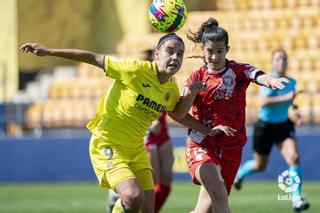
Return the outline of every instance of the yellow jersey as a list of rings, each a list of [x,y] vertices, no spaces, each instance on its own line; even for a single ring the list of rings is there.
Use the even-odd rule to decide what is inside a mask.
[[[101,101],[95,117],[88,123],[87,128],[97,137],[104,138],[106,142],[132,148],[143,146],[143,138],[148,128],[154,120],[158,119],[164,110],[168,111],[172,111],[179,100],[179,91],[176,80],[172,77],[162,85],[158,80],[155,62],[144,61],[140,61],[132,59],[121,59],[110,56],[105,56],[105,63],[104,68],[106,75],[116,80],[105,94]]]

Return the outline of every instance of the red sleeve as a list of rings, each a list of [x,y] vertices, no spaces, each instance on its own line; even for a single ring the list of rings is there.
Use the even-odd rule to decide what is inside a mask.
[[[248,81],[253,82],[255,80],[257,72],[261,71],[261,70],[249,64],[241,64],[241,70],[242,72],[240,73],[243,73],[243,77],[247,79]]]
[[[234,61],[231,61],[233,62],[229,62],[236,68],[233,70],[237,70],[238,74],[241,78],[247,80],[245,81],[253,82],[255,80],[256,74],[257,72],[261,71],[261,70],[249,64],[242,63],[238,63]]]
[[[196,71],[190,74],[188,78],[186,80],[184,84],[183,89],[181,96],[182,97],[183,97],[187,94],[188,94],[190,86],[195,82],[198,81],[202,80],[200,78],[201,75],[199,70],[197,71]]]

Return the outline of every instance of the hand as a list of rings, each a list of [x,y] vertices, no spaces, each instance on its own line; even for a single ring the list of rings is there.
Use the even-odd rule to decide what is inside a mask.
[[[296,90],[296,95],[301,94],[307,92],[305,90],[301,89],[297,91]]]
[[[300,127],[302,124],[302,118],[299,114],[299,117],[298,115],[295,121],[295,125],[298,127]]]
[[[50,49],[47,47],[37,43],[25,43],[27,44],[23,44],[20,48],[20,50],[24,53],[30,52],[38,56],[45,56],[50,54]]]
[[[279,78],[274,78],[270,79],[269,85],[272,89],[276,90],[280,90],[284,88],[285,87],[284,83],[288,83],[290,82],[287,78],[283,77]]]
[[[199,81],[195,82],[191,85],[189,89],[191,94],[194,95],[195,95],[204,90],[205,88],[205,82],[204,82]]]
[[[224,133],[228,136],[234,136],[234,134],[235,134],[237,130],[234,129],[228,126],[220,125],[218,125],[211,129],[211,130],[208,135],[211,136],[215,136],[219,134]]]

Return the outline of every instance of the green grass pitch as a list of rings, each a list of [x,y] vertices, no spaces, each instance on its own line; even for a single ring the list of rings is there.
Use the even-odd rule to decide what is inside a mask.
[[[16,184],[0,185],[0,212],[3,213],[44,213],[42,212],[51,213],[61,212],[64,213],[70,212],[81,213],[86,213],[105,212],[107,197],[107,192],[94,183],[69,183],[67,184]],[[278,194],[283,194],[274,180],[270,182],[246,182],[242,190],[240,192],[233,190],[230,197],[230,202],[232,213],[273,213],[292,212],[290,201],[278,201]],[[172,192],[161,213],[186,213],[193,209],[197,199],[198,187],[189,182],[174,182]],[[311,204],[311,208],[305,213],[316,213],[320,212],[320,182],[304,182],[304,192],[308,200]]]

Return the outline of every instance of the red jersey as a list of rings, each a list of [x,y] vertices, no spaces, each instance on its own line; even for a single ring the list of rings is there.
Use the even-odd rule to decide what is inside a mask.
[[[211,73],[207,70],[207,66],[205,65],[198,70],[192,73],[186,81],[182,97],[187,94],[192,83],[198,81],[205,82],[205,90],[198,93],[198,94],[194,101],[192,108],[193,116],[202,123],[210,127],[221,125],[229,126],[237,130],[235,136],[231,137],[224,134],[213,137],[207,137],[196,131],[190,130],[189,135],[192,141],[199,143],[215,140],[215,143],[220,143],[224,146],[243,145],[246,141],[245,118],[246,94],[246,90],[249,85],[254,79],[258,69],[248,64],[243,64],[227,60],[225,69],[218,73]]]

